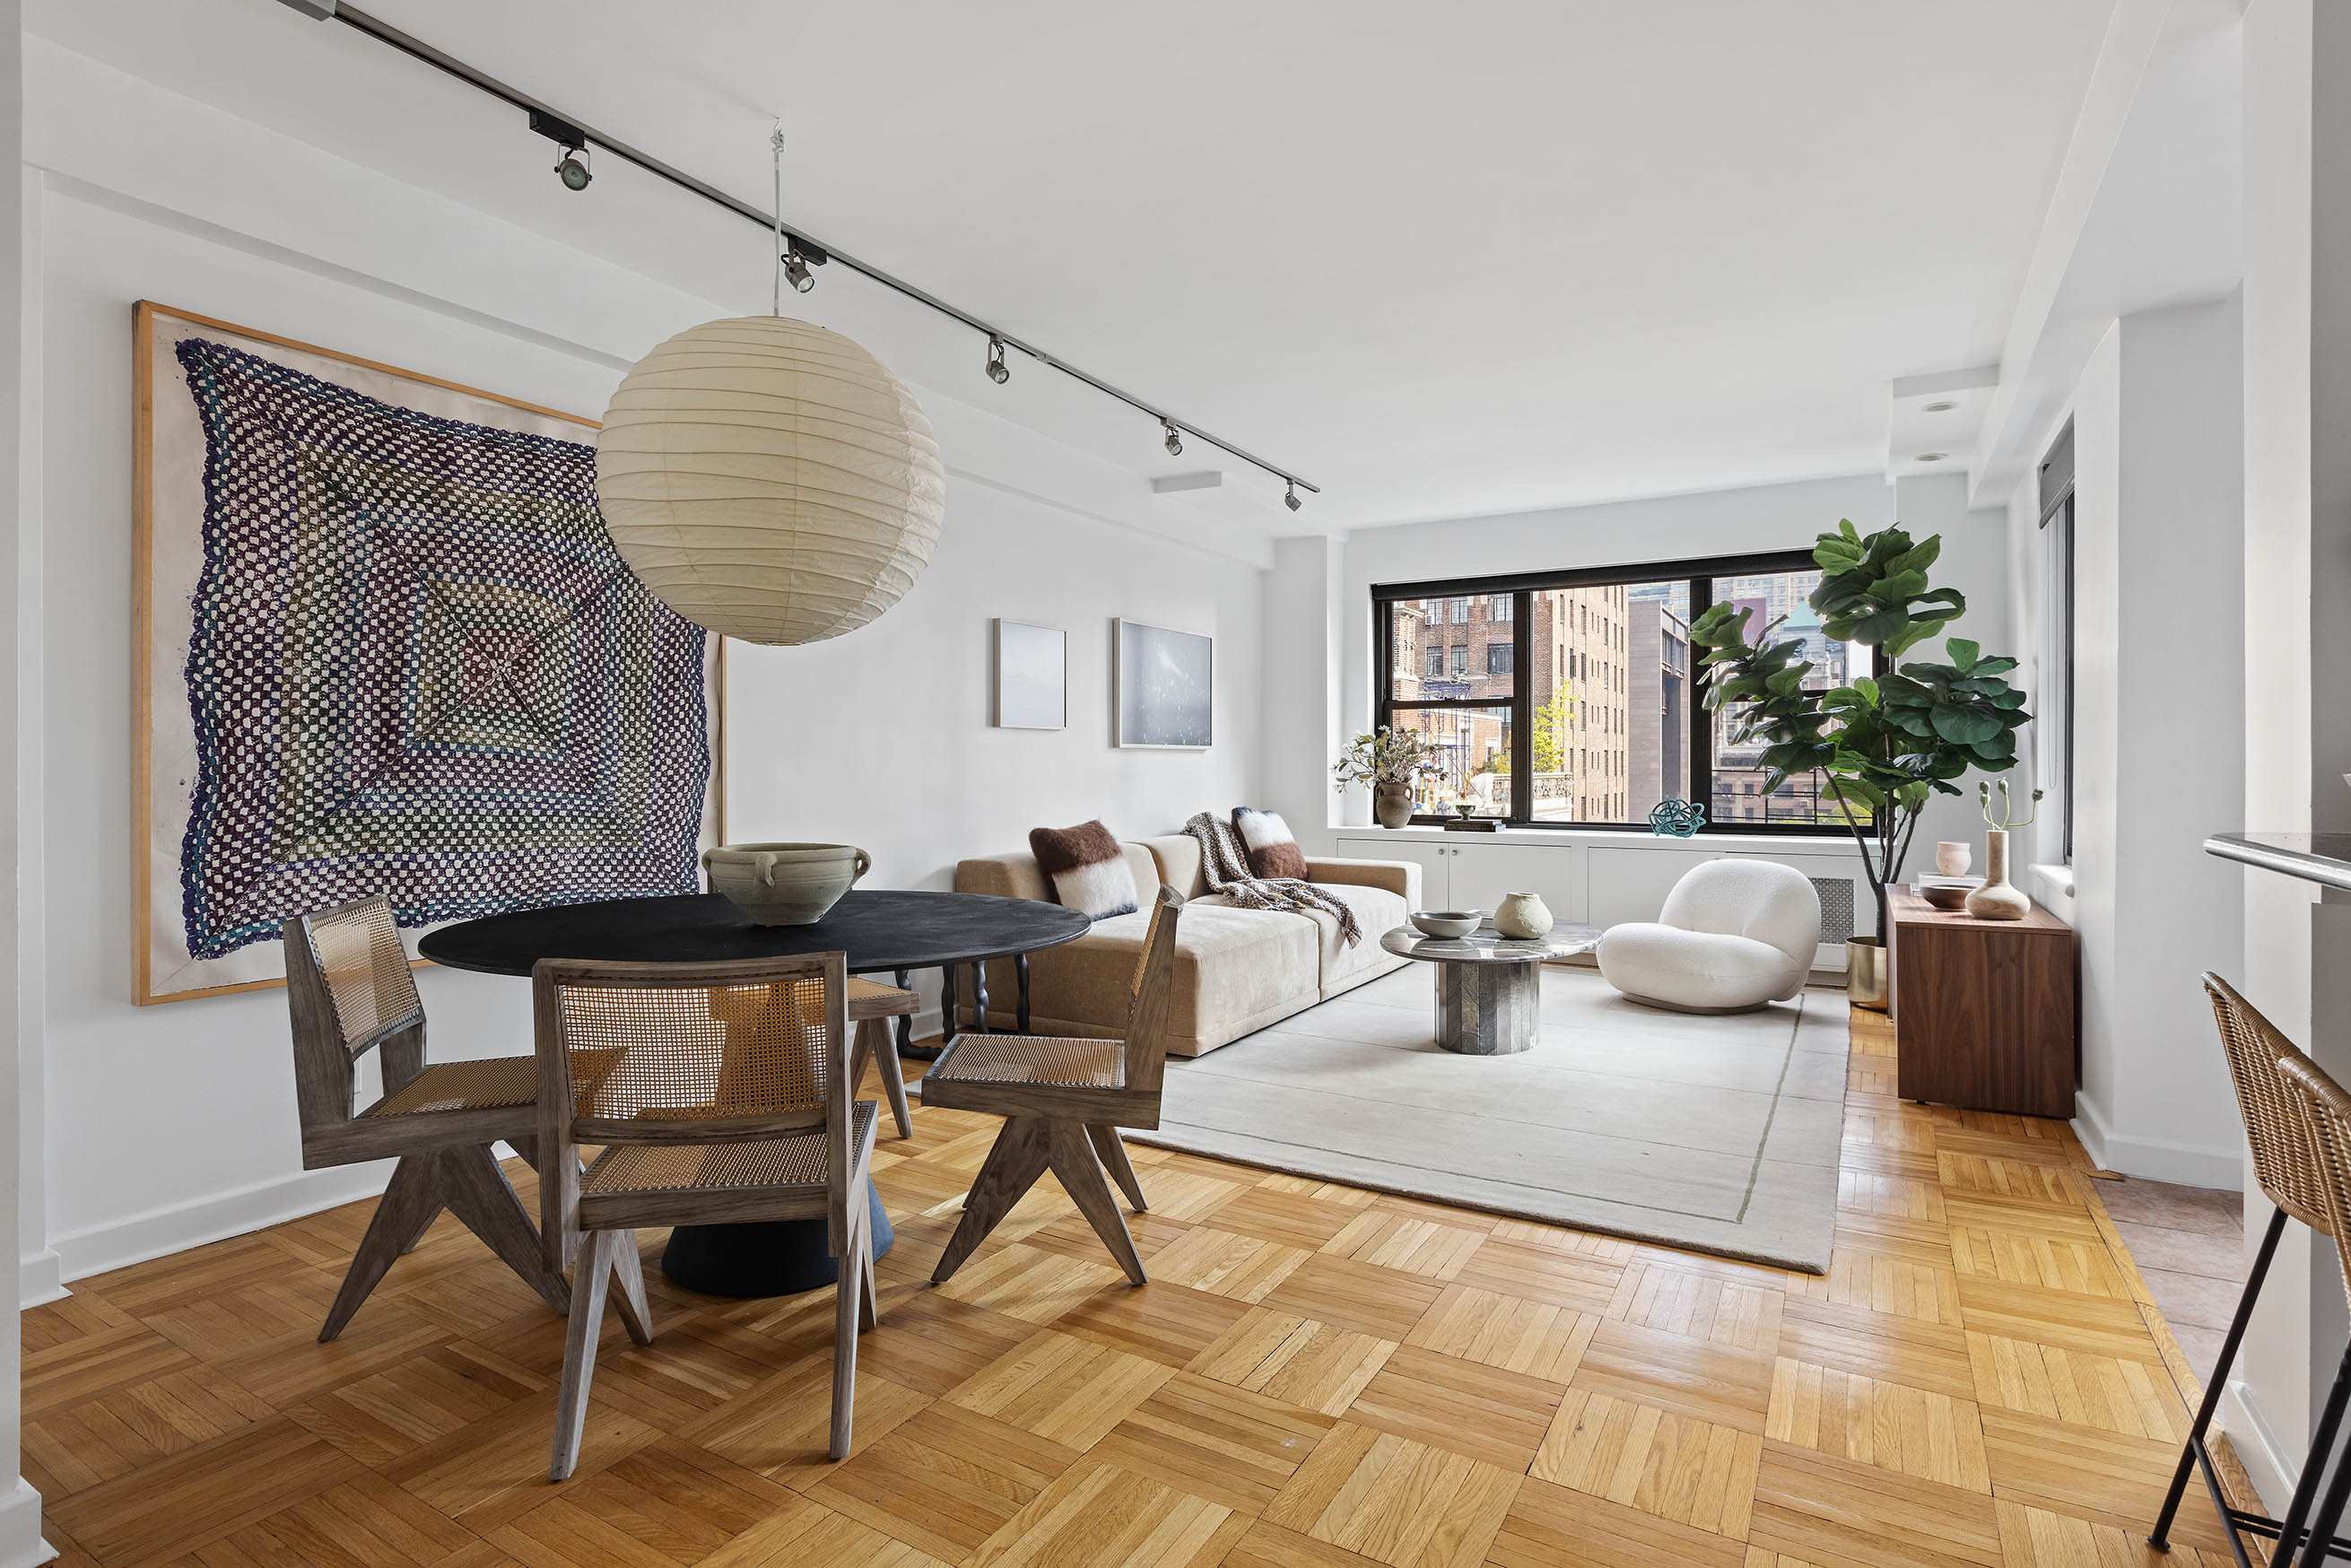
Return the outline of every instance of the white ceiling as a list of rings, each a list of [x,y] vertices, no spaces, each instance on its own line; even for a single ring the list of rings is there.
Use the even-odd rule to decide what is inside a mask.
[[[1180,7],[1063,0],[778,5],[768,0],[649,5],[631,0],[360,0],[383,19],[764,206],[769,117],[790,136],[785,204],[790,221],[1322,483],[1327,498],[1267,525],[1281,532],[1520,509],[1880,468],[1892,380],[1996,361],[2113,0],[1531,0],[1442,6],[1393,0],[1202,0]],[[1061,434],[1089,446],[1131,440],[1144,473],[1203,467],[1199,449],[1167,461],[1148,422],[1058,398],[996,404],[1027,420],[1092,422]],[[970,371],[947,391],[990,407],[977,344],[956,345]],[[261,0],[243,0],[282,27],[315,26]],[[81,7],[45,6],[54,28],[72,33]],[[544,163],[546,146],[520,134],[510,152]],[[1048,371],[1016,361],[1015,391]]]

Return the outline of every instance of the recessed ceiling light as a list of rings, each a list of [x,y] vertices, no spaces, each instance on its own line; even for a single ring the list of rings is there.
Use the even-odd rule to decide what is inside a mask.
[[[1932,413],[1945,413],[1956,409],[1959,405],[1956,401],[1944,400],[1924,405],[1922,412]]]
[[[1914,461],[1924,463],[1932,463],[1943,461],[1949,456],[1948,453],[1937,451],[1917,454]]]

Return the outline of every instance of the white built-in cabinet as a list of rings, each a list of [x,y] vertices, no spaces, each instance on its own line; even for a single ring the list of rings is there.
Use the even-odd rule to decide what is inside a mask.
[[[1777,861],[1831,885],[1854,883],[1855,935],[1869,935],[1876,922],[1856,851],[1834,839],[1706,835],[1685,841],[1635,834],[1525,830],[1471,834],[1428,829],[1336,829],[1334,852],[1342,857],[1412,862],[1421,867],[1421,906],[1429,909],[1493,909],[1509,892],[1537,892],[1558,919],[1602,926],[1656,919],[1673,885],[1696,863],[1726,856],[1749,856]],[[1816,962],[1820,968],[1844,967],[1843,933],[1830,930]]]

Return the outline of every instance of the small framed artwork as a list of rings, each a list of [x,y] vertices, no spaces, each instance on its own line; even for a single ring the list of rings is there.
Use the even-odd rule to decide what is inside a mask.
[[[1213,746],[1214,638],[1122,619],[1113,621],[1113,689],[1114,745],[1121,747],[1201,749]]]
[[[994,722],[997,727],[1060,730],[1066,726],[1066,634],[1061,629],[998,619],[994,621]]]

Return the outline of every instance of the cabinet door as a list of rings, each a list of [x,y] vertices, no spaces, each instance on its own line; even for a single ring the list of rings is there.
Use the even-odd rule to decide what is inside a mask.
[[[1374,841],[1342,839],[1336,841],[1340,857],[1408,862],[1420,865],[1421,909],[1452,909],[1447,883],[1451,862],[1447,846],[1424,841],[1397,839]]]
[[[1573,873],[1574,852],[1568,848],[1467,842],[1450,847],[1450,893],[1455,907],[1479,909],[1490,915],[1509,892],[1536,892],[1557,920],[1569,921],[1582,919]]]

